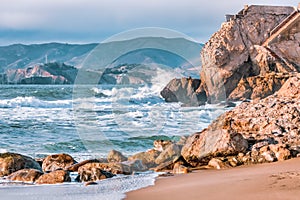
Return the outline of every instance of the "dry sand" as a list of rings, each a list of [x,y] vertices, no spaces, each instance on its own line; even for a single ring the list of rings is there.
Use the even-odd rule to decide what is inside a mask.
[[[127,199],[132,200],[165,200],[169,199],[176,200],[220,199],[255,200],[263,199],[266,200],[270,199],[275,200],[279,200],[300,199],[300,158],[296,158],[287,161],[272,163],[247,166],[223,170],[206,170],[198,171],[188,174],[178,175],[171,177],[162,177],[158,178],[154,186],[127,193]]]

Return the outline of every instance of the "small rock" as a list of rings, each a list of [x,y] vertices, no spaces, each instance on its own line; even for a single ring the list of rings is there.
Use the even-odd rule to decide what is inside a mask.
[[[277,160],[276,156],[275,156],[274,152],[270,151],[266,151],[261,154],[265,159],[265,160],[269,162],[273,162]]]
[[[83,185],[87,186],[92,185],[97,185],[97,183],[92,181],[88,181],[90,182],[87,182]]]
[[[185,174],[190,172],[189,168],[185,166],[180,164],[181,163],[175,163],[173,169],[173,174]]]
[[[223,162],[219,159],[215,158],[213,158],[208,162],[208,166],[209,166],[216,169],[225,169],[230,168],[230,166]]]

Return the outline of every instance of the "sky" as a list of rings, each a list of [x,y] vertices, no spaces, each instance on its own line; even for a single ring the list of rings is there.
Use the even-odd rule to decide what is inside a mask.
[[[181,32],[202,43],[206,42],[212,34],[218,30],[225,19],[225,14],[233,14],[243,9],[244,5],[256,4],[297,6],[300,0],[229,0],[225,1],[221,0],[119,0],[51,0],[47,1],[43,0],[0,0],[0,46],[18,43],[28,44],[37,43],[55,42],[72,43],[98,43],[106,39],[115,34],[133,29],[147,27],[158,27],[170,29]]]

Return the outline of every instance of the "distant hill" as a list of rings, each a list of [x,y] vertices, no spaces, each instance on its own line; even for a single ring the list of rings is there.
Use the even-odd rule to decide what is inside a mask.
[[[35,44],[29,45],[17,44],[6,46],[0,46],[0,72],[4,72],[9,69],[17,69],[29,67],[38,64],[58,62],[63,63],[77,67],[83,60],[90,51],[95,48],[99,44],[82,44],[84,45],[76,44],[49,43],[44,44]]]
[[[148,37],[146,38],[140,38],[122,41],[116,41],[98,44],[70,44],[54,43],[26,45],[18,44],[0,47],[0,84],[73,84],[77,76],[78,70],[82,71],[89,76],[93,73],[100,76],[99,84],[134,83],[142,83],[150,79],[155,75],[154,71],[158,68],[166,66],[170,70],[175,71],[185,76],[199,76],[200,61],[198,66],[193,66],[189,61],[196,58],[199,59],[199,54],[203,45],[181,38],[170,38]],[[130,51],[132,46],[141,46],[141,49]],[[146,44],[144,49],[142,44]],[[122,52],[126,52],[122,56]],[[170,51],[165,50],[170,48]],[[93,50],[92,54],[89,53]]]

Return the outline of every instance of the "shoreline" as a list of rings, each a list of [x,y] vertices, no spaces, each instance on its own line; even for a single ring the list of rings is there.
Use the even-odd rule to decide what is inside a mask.
[[[300,158],[294,158],[285,161],[281,161],[270,163],[242,166],[235,168],[219,170],[200,170],[187,174],[177,175],[170,177],[158,177],[155,182],[155,185],[126,193],[126,200],[137,200],[142,199],[146,200],[155,199],[170,199],[174,200],[191,199],[200,199],[204,197],[207,199],[216,199],[220,198],[225,199],[239,199],[243,198],[244,200],[261,199],[297,199],[300,194]]]

